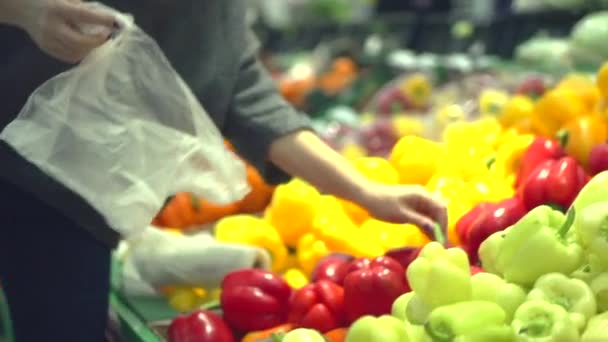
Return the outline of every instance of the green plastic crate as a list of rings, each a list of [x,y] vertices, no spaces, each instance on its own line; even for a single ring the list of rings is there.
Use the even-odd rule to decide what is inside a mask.
[[[14,340],[11,321],[10,318],[10,313],[6,299],[3,293],[0,288],[0,323],[2,327],[2,334],[0,334],[0,342],[13,342]]]

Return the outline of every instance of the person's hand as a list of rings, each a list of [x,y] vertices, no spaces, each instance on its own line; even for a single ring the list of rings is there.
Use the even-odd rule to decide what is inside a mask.
[[[394,223],[407,223],[415,225],[422,229],[423,232],[432,239],[436,239],[435,228],[438,224],[445,237],[447,222],[447,211],[444,204],[421,186],[413,185],[387,185],[372,183],[367,185],[361,203],[374,218],[384,221]]]
[[[114,26],[114,16],[98,9],[93,8],[80,0],[18,0],[22,5],[16,25],[24,29],[38,46],[46,53],[62,61],[70,63],[76,63],[80,61],[93,49],[104,43],[108,38]],[[94,26],[103,28],[96,33],[85,33],[82,28]]]

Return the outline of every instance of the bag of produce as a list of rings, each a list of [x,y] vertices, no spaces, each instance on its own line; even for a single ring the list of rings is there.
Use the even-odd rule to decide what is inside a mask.
[[[234,202],[245,195],[248,189],[244,164],[226,148],[221,135],[193,93],[172,67],[155,42],[135,25],[132,17],[104,7],[114,15],[119,27],[112,38],[95,50],[77,66],[48,80],[32,94],[16,119],[7,126],[0,136],[26,159],[82,197],[101,213],[112,228],[127,237],[139,234],[148,226],[169,195],[186,191],[220,204]],[[82,28],[84,33],[93,28]]]

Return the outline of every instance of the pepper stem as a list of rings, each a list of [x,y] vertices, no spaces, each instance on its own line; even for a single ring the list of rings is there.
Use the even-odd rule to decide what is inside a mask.
[[[561,147],[565,148],[569,141],[569,132],[565,129],[563,129],[557,132],[556,137]]]
[[[440,225],[438,223],[434,223],[436,224],[433,224],[433,234],[435,238],[435,240],[441,244],[441,245],[445,245],[446,243],[446,237],[442,230]]]
[[[450,341],[455,337],[448,333],[444,331],[446,327],[440,325],[437,329],[433,328],[429,322],[428,322],[424,324],[425,331],[431,338],[434,342],[446,342]]]
[[[571,207],[568,211],[566,215],[566,219],[565,221],[558,231],[559,238],[560,237],[564,239],[572,226],[574,222],[575,216],[575,211],[574,207]]]
[[[496,161],[496,157],[494,154],[493,156],[486,158],[485,161],[484,161],[487,168],[490,169],[495,162]]]
[[[221,304],[219,300],[213,300],[211,301],[206,303],[201,306],[200,309],[207,310],[217,310],[221,309]]]

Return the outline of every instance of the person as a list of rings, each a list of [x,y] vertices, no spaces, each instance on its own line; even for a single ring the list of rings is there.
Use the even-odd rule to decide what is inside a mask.
[[[155,39],[176,70],[193,90],[215,123],[243,157],[252,163],[269,182],[276,184],[288,180],[288,174],[302,178],[323,191],[354,202],[365,208],[376,218],[391,222],[416,224],[428,232],[436,222],[445,229],[447,219],[445,206],[419,186],[391,186],[374,183],[359,173],[350,163],[320,140],[313,132],[306,116],[298,113],[280,97],[272,80],[257,59],[258,43],[246,23],[246,0],[130,1],[107,0],[101,2],[119,11],[132,14],[140,27]],[[0,240],[0,278],[7,295],[17,341],[98,341],[103,339],[107,316],[111,251],[120,238],[85,201],[22,158],[4,142],[0,142],[0,197],[4,208]],[[105,12],[91,9],[78,0],[0,0],[0,40],[2,47],[0,70],[0,129],[15,118],[31,93],[46,80],[70,68],[109,38],[107,34],[87,35],[78,28],[86,24],[100,25],[112,29],[114,18]]]

